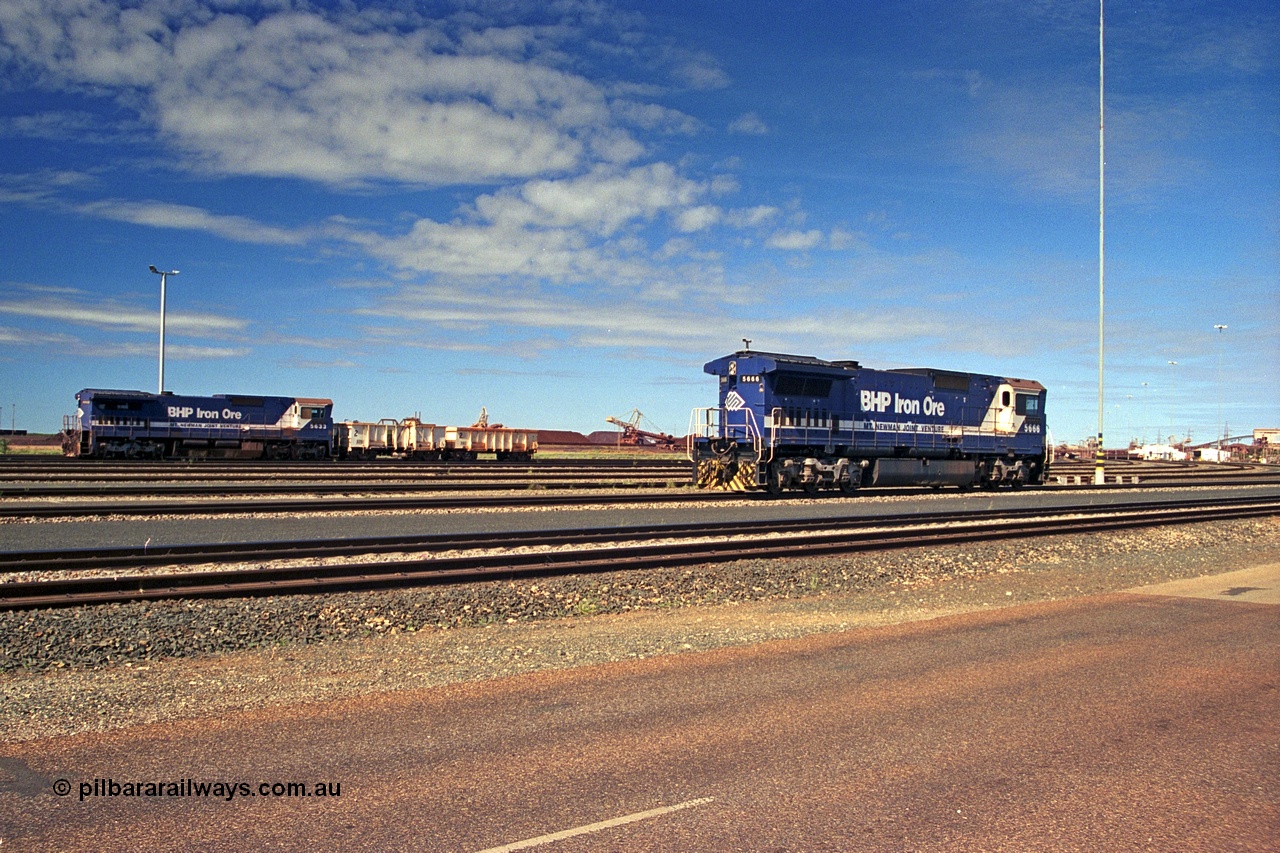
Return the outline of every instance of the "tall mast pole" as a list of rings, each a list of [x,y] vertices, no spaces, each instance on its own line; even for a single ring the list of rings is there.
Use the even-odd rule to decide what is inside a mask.
[[[1098,428],[1094,483],[1102,486],[1105,482],[1105,472],[1103,442],[1104,420],[1104,334],[1105,276],[1104,226],[1105,222],[1105,139],[1104,135],[1105,121],[1104,79],[1104,0],[1099,0],[1099,277],[1098,350]]]
[[[165,375],[164,363],[165,359],[166,296],[167,276],[179,274],[179,270],[163,271],[151,264],[148,269],[154,274],[159,275],[161,279],[160,290],[160,321],[158,395],[164,395]]]

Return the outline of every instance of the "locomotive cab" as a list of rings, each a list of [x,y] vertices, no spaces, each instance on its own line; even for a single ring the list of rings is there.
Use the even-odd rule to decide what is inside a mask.
[[[1001,435],[1016,435],[1024,431],[1028,424],[1043,426],[1043,396],[1045,389],[1039,383],[1018,379],[1005,379],[997,387],[990,406],[980,428]],[[1033,432],[1043,432],[1042,428]]]

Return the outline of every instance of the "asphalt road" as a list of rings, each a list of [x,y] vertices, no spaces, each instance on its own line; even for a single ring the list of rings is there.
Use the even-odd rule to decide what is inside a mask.
[[[752,851],[793,850],[1276,850],[1280,834],[1280,569],[1273,567],[1150,590],[1057,602],[748,647],[520,676],[509,679],[0,747],[0,850],[280,849],[513,850],[535,845],[549,851],[649,850]],[[312,797],[272,797],[273,783],[304,782]],[[194,784],[231,782],[234,795],[192,796]],[[147,782],[159,782],[167,796],[149,796]]]

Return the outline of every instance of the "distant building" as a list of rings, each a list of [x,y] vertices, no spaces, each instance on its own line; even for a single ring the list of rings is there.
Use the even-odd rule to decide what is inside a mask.
[[[1136,454],[1139,458],[1149,461],[1155,460],[1166,461],[1185,461],[1188,457],[1187,453],[1170,445],[1156,444],[1149,444],[1136,448]]]
[[[1280,463],[1280,429],[1271,428],[1253,430],[1253,440],[1252,457],[1257,461],[1264,463]]]
[[[1200,448],[1194,451],[1194,458],[1201,461],[1219,463],[1232,461],[1232,451],[1228,448],[1205,447],[1207,448]]]

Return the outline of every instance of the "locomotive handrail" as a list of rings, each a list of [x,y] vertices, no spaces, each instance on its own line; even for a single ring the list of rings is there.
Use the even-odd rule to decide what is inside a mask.
[[[778,439],[779,423],[783,415],[783,409],[780,407],[775,407],[770,414],[770,437],[768,458],[764,460],[767,464],[771,464],[774,460],[775,451],[778,443]]]
[[[755,453],[759,455],[762,449],[763,435],[756,421],[754,413],[750,408],[731,410],[721,407],[701,407],[692,410],[686,440],[686,449],[690,461],[696,461],[695,448],[699,440],[708,441],[715,439],[739,439],[751,442]],[[742,424],[733,424],[729,416],[731,411],[742,416]]]

